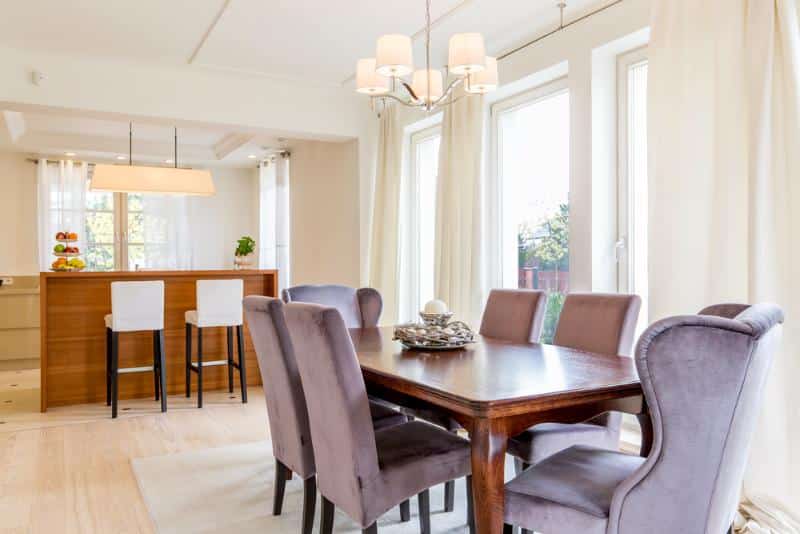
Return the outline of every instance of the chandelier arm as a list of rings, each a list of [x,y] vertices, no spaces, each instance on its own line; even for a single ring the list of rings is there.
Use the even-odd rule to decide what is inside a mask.
[[[451,82],[443,93],[436,101],[432,102],[431,107],[435,107],[448,97],[453,90],[460,84],[463,83],[464,79],[463,77],[459,77]]]
[[[405,106],[415,108],[424,107],[424,104],[419,104],[415,102],[411,101],[407,101],[391,93],[386,93],[388,94],[371,96],[372,99],[382,99],[389,98],[396,101]]]
[[[404,81],[400,80],[402,85],[410,95],[414,101],[420,100],[413,89],[409,84]]]

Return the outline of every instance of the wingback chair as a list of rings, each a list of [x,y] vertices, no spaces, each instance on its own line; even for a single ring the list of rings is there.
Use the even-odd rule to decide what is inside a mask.
[[[280,300],[259,296],[249,296],[244,299],[245,315],[257,355],[267,407],[273,451],[276,461],[276,470],[273,509],[274,516],[281,514],[286,481],[295,473],[304,481],[304,504],[302,530],[303,534],[311,534],[316,504],[316,471],[307,408],[300,375],[297,369],[295,350],[288,332],[282,310],[283,305]],[[406,422],[406,417],[381,405],[370,403],[369,407],[372,423],[377,428],[382,428]],[[405,521],[409,504],[405,503]]]
[[[556,454],[523,472],[505,486],[505,532],[510,532],[513,525],[549,534],[580,532],[594,534],[671,534],[675,532],[721,534],[729,529],[736,510],[750,446],[771,362],[780,342],[783,313],[776,305],[762,304],[746,307],[732,318],[711,313],[735,314],[736,304],[706,308],[701,315],[672,317],[655,323],[642,334],[636,349],[636,363],[653,426],[653,444],[647,458],[585,446],[576,446]]]
[[[524,289],[493,289],[490,293],[485,307],[479,332],[482,336],[519,343],[538,342],[540,336],[546,309],[547,294],[543,291]]]
[[[375,431],[370,423],[367,391],[355,351],[343,317],[336,309],[313,304],[289,303],[284,306],[286,323],[294,345],[308,411],[319,489],[323,497],[321,534],[331,534],[335,505],[345,512],[368,534],[377,533],[376,520],[389,509],[414,495],[419,495],[420,510],[429,511],[428,487],[470,474],[470,446],[467,440],[427,423],[411,422]],[[430,534],[429,515],[423,512],[419,517],[422,534]],[[468,479],[468,504],[471,500],[471,481]]]
[[[569,293],[565,299],[556,330],[553,344],[608,355],[630,356],[641,300],[637,295],[591,293]],[[544,423],[533,427],[508,441],[508,453],[516,458],[517,473],[553,454],[574,445],[589,445],[614,450],[618,449],[621,420],[621,413],[608,413],[579,424]]]
[[[330,284],[326,285],[302,285],[284,289],[282,295],[284,302],[304,302],[318,304],[335,308],[340,312],[348,328],[364,328],[377,326],[382,312],[382,297],[377,290],[370,288],[354,288],[346,286]]]

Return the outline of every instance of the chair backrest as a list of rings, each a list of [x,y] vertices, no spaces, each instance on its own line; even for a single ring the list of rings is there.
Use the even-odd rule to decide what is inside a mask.
[[[630,533],[649,532],[724,532],[731,524],[736,508],[767,375],[780,340],[783,314],[780,308],[769,303],[748,307],[733,319],[709,315],[681,316],[669,318],[653,324],[642,334],[636,349],[636,362],[653,424],[653,447],[644,465],[617,488],[613,497],[608,532]]]
[[[541,331],[545,313],[547,298],[545,291],[523,289],[493,289],[490,293],[485,307],[479,333],[483,336],[504,340],[517,343],[538,342]]]
[[[377,326],[382,310],[382,299],[380,294],[377,290],[370,288],[364,288],[356,289],[348,286],[327,284],[329,285],[302,285],[284,289],[282,295],[284,302],[300,302],[313,303],[335,308],[340,312],[348,328],[372,327]]]
[[[244,299],[245,315],[258,360],[267,407],[273,453],[276,458],[304,480],[315,474],[315,465],[306,403],[301,380],[297,367],[294,350],[283,313],[283,303],[278,299],[260,296],[249,296]]]
[[[630,356],[641,302],[640,297],[636,295],[592,293],[571,293],[566,296],[555,333],[553,344],[602,354]]]
[[[112,328],[115,332],[159,330],[164,330],[164,281],[156,281],[116,282],[111,282]]]
[[[379,472],[375,438],[365,384],[351,339],[342,316],[335,308],[303,303],[289,303],[284,306],[286,322],[294,347],[307,403],[316,466],[318,487],[323,495],[355,519],[363,518],[366,512],[365,497],[361,490],[376,478]]]
[[[243,321],[243,312],[242,303],[243,295],[243,279],[226,279],[224,280],[198,280],[196,283],[198,327],[229,326],[241,325]]]

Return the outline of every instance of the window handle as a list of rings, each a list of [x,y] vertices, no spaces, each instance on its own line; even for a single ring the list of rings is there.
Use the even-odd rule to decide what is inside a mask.
[[[627,249],[627,241],[625,237],[621,237],[615,242],[614,248],[615,260],[620,263]]]

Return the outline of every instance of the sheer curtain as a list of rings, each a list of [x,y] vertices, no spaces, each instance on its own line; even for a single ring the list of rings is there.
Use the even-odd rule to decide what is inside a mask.
[[[259,266],[263,269],[278,269],[279,290],[291,285],[290,244],[290,160],[289,154],[280,154],[273,161],[263,162],[259,168],[259,237],[258,241],[259,257]]]
[[[436,297],[446,302],[457,318],[476,326],[481,316],[483,278],[481,243],[482,239],[482,201],[481,166],[484,115],[483,97],[473,96],[461,98],[445,108],[443,119],[439,156],[435,241],[434,289]]]
[[[188,199],[184,196],[162,195],[154,195],[142,194],[143,229],[143,265],[138,265],[139,268],[162,270],[187,270],[193,268],[193,260],[191,236],[188,213]],[[129,234],[128,241],[133,238]],[[136,269],[136,265],[130,267]]]
[[[800,521],[791,515],[800,508],[800,394],[796,384],[800,381],[800,262],[796,236],[800,233],[800,75],[800,37],[796,0],[655,0],[653,4],[652,35],[649,50],[649,188],[651,197],[649,241],[650,312],[653,320],[672,314],[693,313],[709,303],[732,301],[745,302],[775,301],[786,310],[783,349],[777,357],[766,389],[764,407],[753,442],[736,531],[754,533],[800,533]]]
[[[72,160],[53,162],[49,162],[45,159],[39,159],[37,169],[38,205],[38,245],[40,270],[48,271],[54,259],[52,252],[56,243],[55,237],[58,232],[73,232],[78,234],[79,240],[77,244],[81,251],[85,251],[85,221],[86,187],[88,168],[86,163],[75,164]]]

